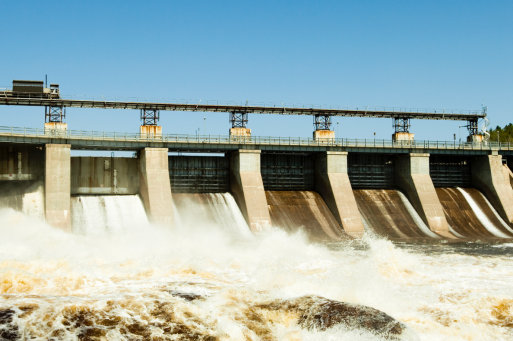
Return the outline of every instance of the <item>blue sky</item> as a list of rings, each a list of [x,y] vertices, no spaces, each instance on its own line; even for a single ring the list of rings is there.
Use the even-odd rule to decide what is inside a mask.
[[[59,84],[64,95],[93,95],[189,99],[328,104],[347,106],[395,106],[421,108],[480,109],[483,102],[488,105],[491,126],[513,122],[513,1],[240,1],[3,1],[0,16],[3,35],[0,47],[0,86],[10,86],[13,79],[43,79],[46,73],[50,82]],[[126,132],[137,132],[140,124],[138,111],[77,109],[69,108],[66,115],[69,129]],[[227,113],[189,113],[161,112],[164,133],[195,134],[196,129],[203,131],[203,117],[206,117],[207,134],[227,134],[230,127]],[[260,115],[249,116],[249,126],[255,135],[310,137],[313,129],[311,117]],[[334,118],[334,123],[339,122],[338,137],[358,138],[390,138],[393,131],[391,119]],[[451,140],[462,122],[413,120],[411,129],[416,139]],[[0,108],[2,126],[43,127],[44,108],[4,107]]]

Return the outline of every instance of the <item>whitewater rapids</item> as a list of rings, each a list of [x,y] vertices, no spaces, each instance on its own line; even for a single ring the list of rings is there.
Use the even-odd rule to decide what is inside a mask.
[[[2,209],[0,215],[0,335],[26,340],[173,340],[170,333],[189,333],[178,340],[380,340],[377,336],[362,330],[350,330],[338,327],[322,331],[307,331],[297,324],[298,316],[292,312],[279,312],[262,308],[269,302],[309,295],[316,295],[339,301],[362,304],[381,310],[407,325],[417,336],[410,339],[429,340],[512,340],[513,333],[513,244],[462,243],[458,244],[395,244],[386,240],[367,237],[363,242],[342,241],[330,244],[311,244],[305,234],[289,234],[276,229],[265,235],[247,237],[241,228],[242,239],[236,233],[211,226],[183,226],[173,231],[149,224],[145,219],[125,220],[124,226],[98,228],[87,234],[88,224],[79,225],[75,234],[68,234],[11,209]],[[92,202],[81,202],[82,209]],[[140,205],[132,197],[131,205]]]

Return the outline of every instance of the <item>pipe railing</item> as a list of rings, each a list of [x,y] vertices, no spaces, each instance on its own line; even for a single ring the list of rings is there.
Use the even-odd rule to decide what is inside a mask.
[[[45,138],[75,140],[114,141],[141,142],[178,143],[199,144],[235,144],[258,145],[297,146],[323,146],[346,147],[377,148],[407,148],[440,149],[490,150],[492,149],[509,150],[513,149],[513,144],[493,142],[467,142],[422,140],[404,141],[398,141],[379,139],[360,139],[338,138],[329,139],[325,138],[315,139],[311,138],[293,137],[251,136],[252,137],[237,136],[215,135],[171,134],[155,135],[157,134],[108,132],[102,131],[68,130],[59,130],[55,129],[12,127],[0,126],[0,136],[7,136]]]

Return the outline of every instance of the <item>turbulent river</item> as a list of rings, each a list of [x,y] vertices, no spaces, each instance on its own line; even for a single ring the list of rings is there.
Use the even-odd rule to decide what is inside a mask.
[[[0,340],[322,340],[381,340],[370,331],[337,325],[324,331],[300,327],[298,311],[273,308],[273,302],[312,295],[338,301],[362,304],[382,311],[405,324],[410,332],[402,337],[407,340],[513,340],[513,243],[454,243],[395,243],[379,237],[366,236],[363,241],[343,241],[336,243],[312,243],[303,232],[289,233],[277,229],[263,235],[253,236],[238,212],[233,212],[233,198],[228,195],[212,195],[198,201],[198,207],[186,202],[192,198],[184,197],[178,201],[177,228],[172,231],[148,223],[138,197],[103,198],[75,197],[72,202],[74,234],[65,233],[13,209],[1,209],[0,217]],[[209,207],[210,222],[193,219],[195,210],[201,211],[201,205]]]

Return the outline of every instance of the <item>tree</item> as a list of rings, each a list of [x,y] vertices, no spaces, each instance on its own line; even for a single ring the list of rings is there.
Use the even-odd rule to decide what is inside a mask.
[[[491,129],[489,130],[490,136],[490,141],[494,142],[498,142],[499,137],[500,138],[500,142],[513,142],[513,124],[511,123],[502,128],[498,125],[495,129]]]

